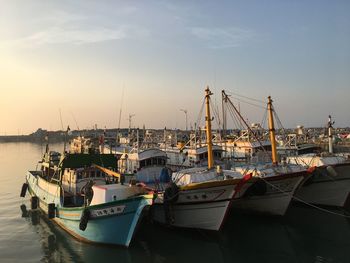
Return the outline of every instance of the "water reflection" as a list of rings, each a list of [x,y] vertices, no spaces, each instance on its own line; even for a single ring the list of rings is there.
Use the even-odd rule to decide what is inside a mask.
[[[28,223],[35,227],[35,231],[39,237],[43,253],[42,261],[47,262],[84,262],[80,254],[76,252],[75,248],[77,241],[66,236],[65,233],[61,232],[56,225],[49,221],[45,215],[38,210],[27,210],[26,205],[22,204],[20,207],[22,213],[22,217],[26,218]]]
[[[291,212],[287,214],[288,227],[287,228],[290,240],[293,242],[298,259],[301,259],[307,262],[349,262],[350,258],[350,221],[346,218],[306,207],[300,206],[294,206]],[[338,210],[331,210],[332,212],[343,213]]]
[[[225,255],[226,262],[298,262],[295,256],[295,250],[287,232],[285,219],[281,217],[270,217],[234,214],[230,214],[228,225],[227,223],[223,230],[223,235],[226,252]]]
[[[350,227],[347,219],[328,214],[309,208],[293,206],[284,218],[262,217],[234,214],[230,215],[227,223],[220,233],[169,228],[153,224],[145,221],[139,229],[134,239],[132,246],[128,249],[112,246],[93,245],[79,242],[50,221],[38,211],[28,211],[21,205],[22,216],[26,218],[35,226],[40,239],[43,252],[43,261],[50,262],[100,262],[114,260],[121,262],[199,262],[330,262],[346,262],[350,257],[348,249],[350,245]]]

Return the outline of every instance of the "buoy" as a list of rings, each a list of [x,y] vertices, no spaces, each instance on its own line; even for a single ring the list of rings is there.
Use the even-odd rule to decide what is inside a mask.
[[[80,220],[79,229],[83,231],[85,231],[86,228],[90,217],[90,213],[89,208],[88,210],[87,208],[83,210],[82,215]]]
[[[27,189],[28,189],[28,185],[29,184],[25,183],[22,185],[21,194],[20,192],[20,197],[25,197]]]
[[[39,200],[37,196],[33,196],[31,199],[31,209],[33,210],[38,208]]]
[[[49,203],[48,206],[48,217],[49,219],[53,219],[55,216],[55,204],[53,203]]]

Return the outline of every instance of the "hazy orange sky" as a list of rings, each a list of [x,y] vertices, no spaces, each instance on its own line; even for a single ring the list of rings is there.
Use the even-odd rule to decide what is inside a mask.
[[[128,127],[128,114],[135,114],[132,126],[160,128],[185,128],[184,113],[179,109],[188,109],[189,125],[196,121],[203,97],[205,86],[209,85],[215,94],[214,101],[220,104],[220,91],[223,89],[262,100],[271,95],[284,126],[293,127],[299,124],[307,126],[324,126],[330,113],[338,126],[350,126],[349,114],[350,86],[350,1],[126,1],[33,1],[1,0],[0,19],[0,119],[1,125],[0,134],[28,134],[39,128],[54,130],[61,129],[60,109],[64,126],[69,124],[73,129],[77,128],[74,117],[81,129],[94,126],[112,128],[117,127],[119,112],[122,105],[121,127]],[[250,122],[260,122],[263,115],[261,109],[241,104],[242,111]]]

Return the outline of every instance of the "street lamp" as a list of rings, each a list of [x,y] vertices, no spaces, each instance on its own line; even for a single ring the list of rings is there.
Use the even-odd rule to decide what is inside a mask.
[[[188,128],[187,124],[188,120],[187,119],[187,110],[185,109],[181,109],[179,110],[185,113],[186,127],[186,132],[187,130],[187,126]]]

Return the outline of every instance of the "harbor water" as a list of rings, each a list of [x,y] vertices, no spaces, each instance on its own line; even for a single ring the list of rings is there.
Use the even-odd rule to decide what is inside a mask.
[[[0,143],[0,163],[1,167],[0,184],[0,262],[148,262],[237,262],[314,262],[345,263],[350,262],[350,220],[346,218],[305,206],[291,205],[285,217],[263,217],[231,213],[228,218],[222,230],[218,233],[205,231],[178,229],[157,225],[145,220],[140,225],[129,248],[88,244],[78,241],[37,211],[30,211],[29,194],[24,198],[19,197],[20,192],[27,170],[36,169],[36,164],[41,157],[44,149],[43,145],[31,143]],[[59,144],[50,146],[52,150],[62,151],[63,146]],[[338,214],[342,211],[332,210]]]

